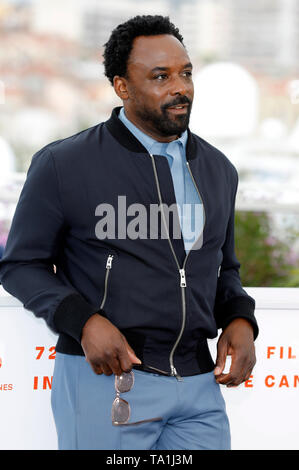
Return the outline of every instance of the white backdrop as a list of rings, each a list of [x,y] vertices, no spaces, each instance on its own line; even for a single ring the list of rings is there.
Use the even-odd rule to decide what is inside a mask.
[[[242,449],[299,449],[299,408],[298,404],[299,390],[299,288],[246,288],[246,291],[256,299],[256,315],[260,329],[260,334],[256,342],[257,363],[250,381],[236,388],[222,388],[230,420],[233,450]],[[0,437],[0,450],[20,450],[57,449],[56,433],[50,405],[50,394],[51,380],[54,364],[56,337],[47,327],[44,321],[35,317],[32,313],[24,309],[18,301],[8,294],[0,287],[0,309],[1,319],[0,342],[0,414],[1,418]],[[217,340],[211,340],[209,346],[215,359]]]

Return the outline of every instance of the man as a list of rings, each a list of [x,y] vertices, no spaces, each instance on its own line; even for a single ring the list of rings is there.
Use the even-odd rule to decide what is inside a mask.
[[[5,289],[23,302],[25,307],[44,319],[52,330],[59,334],[52,390],[52,404],[60,449],[230,449],[229,425],[219,385],[236,386],[249,378],[255,362],[254,343],[258,330],[254,314],[255,301],[242,288],[239,273],[240,265],[234,253],[234,206],[237,187],[237,170],[221,152],[190,131],[188,126],[193,96],[192,65],[180,34],[166,16],[138,16],[117,27],[104,47],[105,71],[124,107],[114,109],[109,120],[68,138],[47,145],[34,156],[15,213],[1,267],[1,280]],[[222,328],[215,367],[208,348],[207,338],[217,337],[217,328]],[[135,215],[136,203],[147,220],[138,218],[139,231],[133,230],[126,217]],[[158,224],[152,223],[151,208],[158,205],[161,210]],[[196,214],[181,210],[184,204],[202,209]],[[190,222],[197,226],[195,240],[190,245]],[[177,210],[167,221],[166,209],[176,203]],[[230,371],[223,373],[227,354],[232,356]],[[173,230],[179,224],[182,236],[177,237]],[[122,205],[124,200],[129,209],[125,212]],[[109,236],[103,237],[104,225]]]

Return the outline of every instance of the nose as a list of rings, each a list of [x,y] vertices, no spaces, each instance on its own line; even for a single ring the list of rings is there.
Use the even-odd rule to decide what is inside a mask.
[[[174,96],[175,95],[186,95],[189,88],[189,86],[187,83],[186,78],[181,76],[178,74],[174,76],[171,85],[170,94]]]

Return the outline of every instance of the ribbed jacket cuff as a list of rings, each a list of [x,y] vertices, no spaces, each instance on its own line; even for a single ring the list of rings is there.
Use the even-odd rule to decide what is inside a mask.
[[[100,312],[100,309],[90,304],[79,294],[71,294],[63,299],[56,310],[54,316],[54,323],[57,331],[65,333],[71,336],[81,344],[82,329],[89,318],[94,314]]]
[[[255,306],[255,302],[253,298],[249,296],[241,296],[237,297],[234,297],[229,300],[217,308],[215,315],[217,327],[223,330],[236,318],[243,318],[249,321],[253,328],[254,340],[258,337],[259,330],[256,319],[254,315]]]

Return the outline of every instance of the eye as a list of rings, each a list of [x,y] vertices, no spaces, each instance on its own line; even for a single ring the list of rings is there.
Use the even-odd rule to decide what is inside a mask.
[[[162,81],[167,78],[167,74],[158,74],[160,75],[156,75],[154,78],[155,80]]]
[[[184,71],[183,74],[184,75],[188,77],[191,77],[192,75],[192,71]]]

